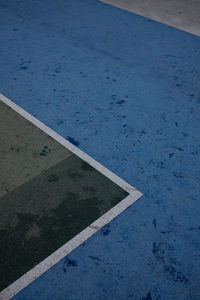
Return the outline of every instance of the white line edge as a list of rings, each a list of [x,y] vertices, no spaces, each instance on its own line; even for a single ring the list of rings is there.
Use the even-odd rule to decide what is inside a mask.
[[[61,247],[52,254],[6,288],[0,293],[0,300],[5,300],[10,299],[13,297],[24,288],[45,272],[63,258],[75,249],[118,215],[122,212],[139,198],[143,195],[143,194],[119,177],[82,151],[37,119],[0,93],[0,100],[33,124],[39,128],[54,139],[61,144],[66,148],[72,152],[92,166],[97,170],[119,186],[125,190],[129,193],[129,195],[85,229]]]

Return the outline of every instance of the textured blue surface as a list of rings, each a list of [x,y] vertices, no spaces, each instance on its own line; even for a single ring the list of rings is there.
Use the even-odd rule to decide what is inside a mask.
[[[200,298],[200,233],[200,183],[200,38],[191,35],[150,20],[92,0],[61,1],[22,1],[0,0],[0,68],[1,74],[0,91],[70,141],[144,193],[143,197],[93,237],[16,296],[15,299],[103,299],[167,299],[196,300]],[[77,262],[72,265],[69,260]]]

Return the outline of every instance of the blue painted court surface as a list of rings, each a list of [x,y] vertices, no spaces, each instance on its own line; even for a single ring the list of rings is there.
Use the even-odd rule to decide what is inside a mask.
[[[0,0],[0,92],[27,111],[143,193],[142,197],[100,231],[36,280],[16,296],[15,300],[42,299],[102,300],[106,299],[165,300],[200,300],[200,120],[200,38],[145,18],[93,0],[62,0],[58,1]]]

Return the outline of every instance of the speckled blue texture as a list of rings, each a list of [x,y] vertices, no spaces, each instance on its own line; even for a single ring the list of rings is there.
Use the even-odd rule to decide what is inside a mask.
[[[0,70],[1,74],[0,91],[49,126],[141,191],[145,195],[107,226],[16,296],[16,300],[32,299],[115,300],[127,299],[142,300],[200,300],[200,203],[200,38],[180,31],[150,20],[92,0],[62,0],[58,1],[0,0]]]

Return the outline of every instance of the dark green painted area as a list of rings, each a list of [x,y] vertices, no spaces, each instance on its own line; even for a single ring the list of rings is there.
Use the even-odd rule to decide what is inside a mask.
[[[2,290],[25,273],[36,265],[85,228],[129,194],[123,190],[89,165],[76,156],[72,155],[46,170],[0,198],[0,289]]]

